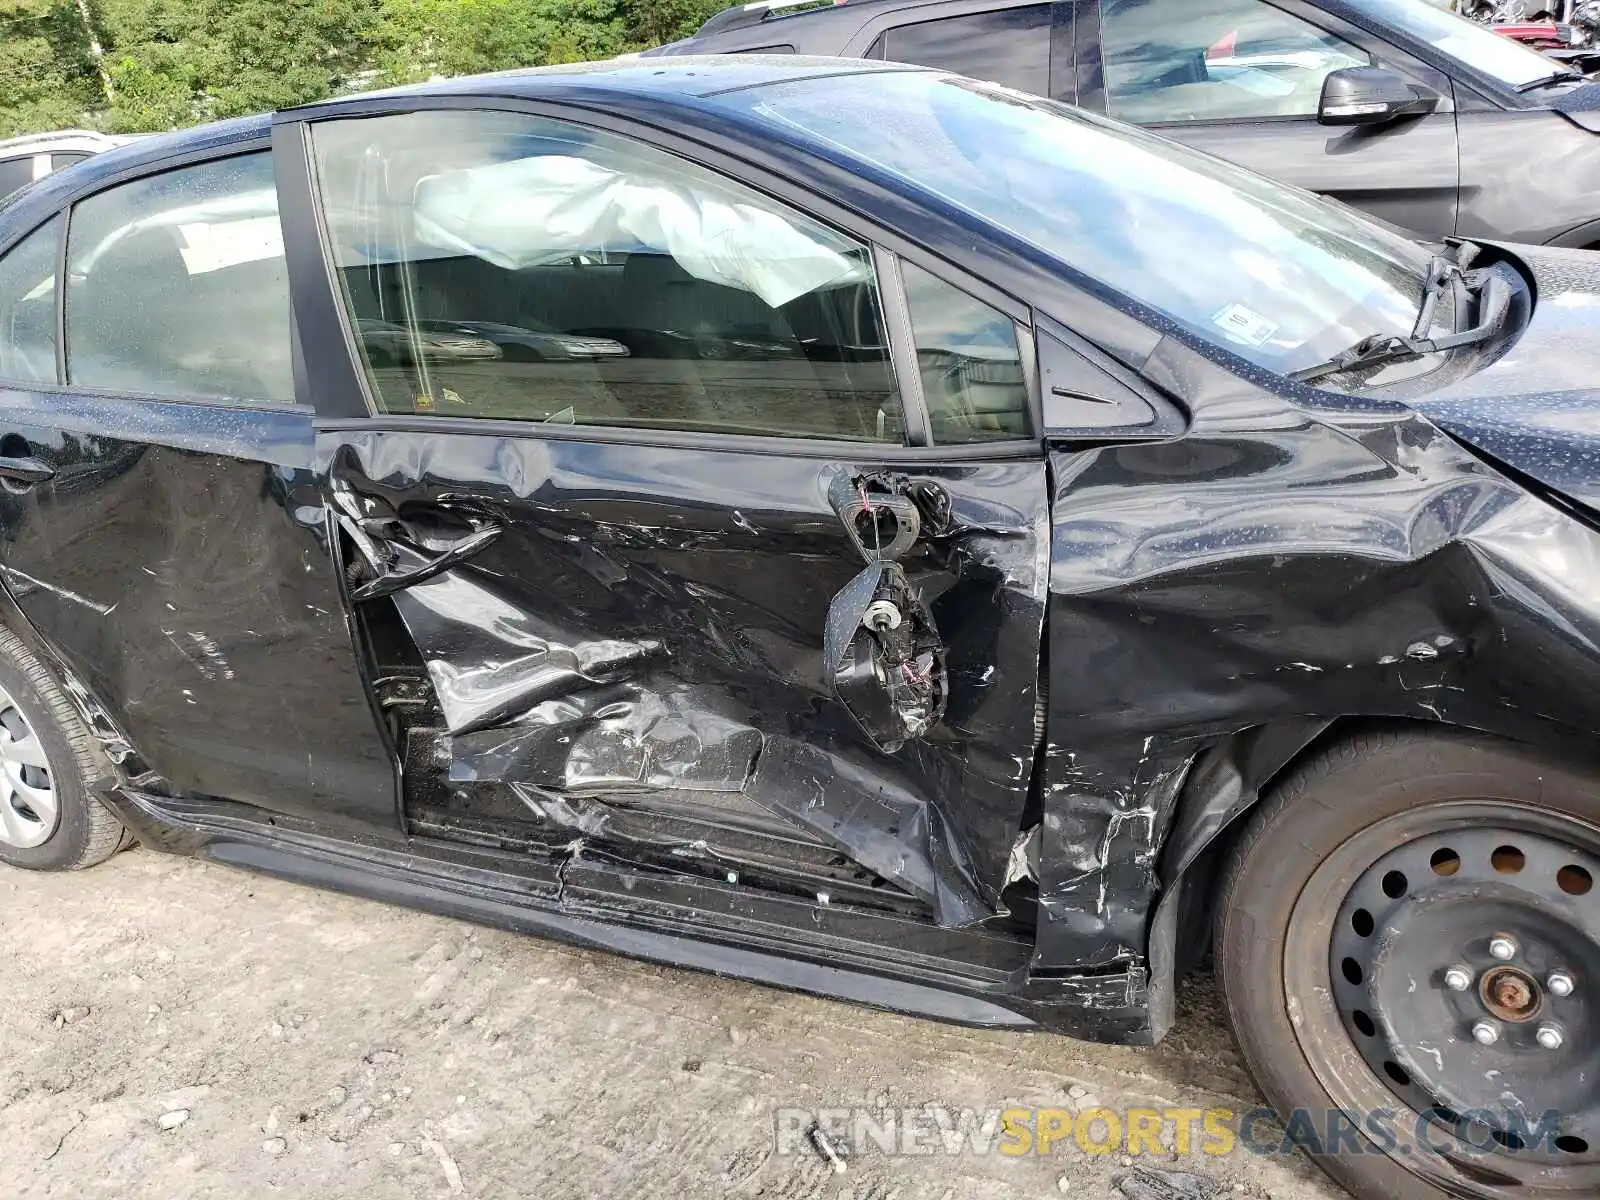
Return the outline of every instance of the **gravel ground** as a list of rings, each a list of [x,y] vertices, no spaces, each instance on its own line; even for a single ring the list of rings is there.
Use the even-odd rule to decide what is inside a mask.
[[[0,1195],[86,1198],[423,1197],[787,1197],[838,1200],[983,1200],[1066,1195],[1121,1200],[1129,1159],[1086,1155],[1069,1142],[1050,1157],[985,1155],[893,1157],[868,1150],[837,1174],[814,1152],[774,1153],[774,1109],[847,1105],[1226,1107],[1241,1112],[1256,1104],[1206,979],[1184,989],[1178,1031],[1156,1050],[1102,1047],[1048,1035],[965,1030],[563,947],[138,849],[84,874],[37,876],[0,867],[0,1111]],[[1165,1170],[1202,1173],[1230,1197],[1325,1200],[1342,1195],[1304,1162],[1239,1153],[1225,1158],[1141,1159]]]

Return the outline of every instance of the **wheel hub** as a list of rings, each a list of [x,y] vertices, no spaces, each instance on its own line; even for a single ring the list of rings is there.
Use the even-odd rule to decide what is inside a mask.
[[[1534,1019],[1542,1007],[1543,997],[1541,987],[1530,975],[1516,967],[1505,966],[1492,969],[1483,975],[1480,984],[1480,997],[1486,1009],[1499,1019],[1510,1022],[1522,1022]]]
[[[1359,876],[1339,911],[1330,945],[1334,1004],[1355,1046],[1387,1089],[1418,1113],[1434,1112],[1469,1140],[1491,1148],[1553,1156],[1567,1164],[1591,1159],[1590,1146],[1600,1152],[1600,1101],[1591,1082],[1600,1075],[1600,913],[1592,889],[1600,874],[1600,856],[1548,831],[1507,827],[1456,828],[1422,836],[1386,853]],[[1522,1142],[1525,1130],[1542,1134],[1531,1147]],[[1558,1128],[1540,1127],[1553,1112]]]
[[[9,693],[0,687],[0,843],[24,850],[42,845],[55,833],[59,822],[59,809],[49,762],[38,736]]]

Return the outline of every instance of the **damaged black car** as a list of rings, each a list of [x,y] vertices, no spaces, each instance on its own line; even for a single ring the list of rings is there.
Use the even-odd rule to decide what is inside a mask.
[[[1276,1110],[1350,1113],[1362,1132],[1320,1161],[1359,1196],[1593,1195],[1600,1176],[1600,1114],[1592,1090],[1600,977],[1600,761],[1600,260],[1580,251],[1410,241],[1355,214],[1141,131],[998,86],[915,68],[793,57],[625,62],[429,84],[151,139],[39,183],[0,217],[0,861],[46,871],[91,865],[129,841],[620,952],[953,1021],[1150,1044],[1173,1025],[1177,982],[1210,953],[1246,1059]],[[1440,1131],[1397,1150],[1362,1122],[1379,1111]]]

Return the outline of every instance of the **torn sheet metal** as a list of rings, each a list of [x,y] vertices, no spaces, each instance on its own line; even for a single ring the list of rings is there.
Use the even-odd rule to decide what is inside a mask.
[[[1002,889],[1018,882],[1029,881],[1037,883],[1039,876],[1039,850],[1041,842],[1041,826],[1035,825],[1019,833],[1010,856]]]
[[[450,731],[460,735],[502,724],[529,711],[533,706],[587,685],[600,685],[636,674],[644,663],[665,653],[661,641],[650,638],[631,640],[593,638],[557,629],[521,609],[499,591],[493,578],[463,571],[452,571],[395,594],[395,604],[412,635],[425,650],[425,662]]]
[[[643,791],[739,791],[744,788],[762,751],[763,736],[747,723],[706,711],[687,690],[663,695],[626,684],[582,687],[581,679],[568,678],[568,695],[539,702],[510,724],[458,734],[451,739],[449,777],[453,782],[506,781],[575,796],[607,795]]]
[[[334,467],[334,477],[359,503],[343,506],[371,545],[379,570],[404,571],[489,523],[505,530],[470,558],[390,594],[437,690],[450,742],[450,780],[463,788],[502,783],[644,811],[686,796],[734,796],[768,814],[773,837],[816,839],[923,905],[938,925],[969,925],[993,917],[1029,791],[1047,540],[1043,463],[977,464],[908,476],[906,494],[922,494],[932,520],[893,569],[902,624],[915,634],[900,662],[942,685],[899,711],[881,746],[851,714],[825,664],[829,609],[861,574],[863,555],[829,499],[837,479],[873,476],[873,468],[785,456],[507,438],[363,432]],[[850,621],[857,631],[878,596],[874,586]],[[454,530],[440,512],[461,514],[465,496],[473,507]],[[933,671],[931,637],[942,647],[942,671]]]
[[[940,816],[920,795],[887,784],[847,752],[759,732],[755,728],[696,708],[689,695],[662,696],[620,684],[543,702],[512,724],[450,738],[449,780],[456,783],[509,781],[525,799],[543,793],[535,808],[547,819],[569,813],[568,800],[608,799],[618,804],[647,804],[654,793],[738,793],[778,819],[778,829],[800,828],[929,906],[947,926],[970,924],[993,914],[969,879],[971,870]],[[604,832],[591,812],[589,833]]]

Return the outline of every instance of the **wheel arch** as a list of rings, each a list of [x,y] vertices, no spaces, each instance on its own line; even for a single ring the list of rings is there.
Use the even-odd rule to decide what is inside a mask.
[[[1222,881],[1222,867],[1246,825],[1245,818],[1300,765],[1353,738],[1379,730],[1434,730],[1516,743],[1554,758],[1600,770],[1600,759],[1589,736],[1551,721],[1512,732],[1389,716],[1351,715],[1334,718],[1293,718],[1243,729],[1215,743],[1195,757],[1180,793],[1158,857],[1162,889],[1151,918],[1148,944],[1150,1016],[1157,1040],[1174,1020],[1176,984],[1209,953],[1214,916]]]
[[[108,794],[115,788],[146,773],[147,768],[130,740],[114,721],[88,684],[73,672],[55,648],[28,619],[16,599],[8,580],[0,583],[0,623],[20,640],[46,668],[91,734],[107,769],[107,776],[96,790]]]

